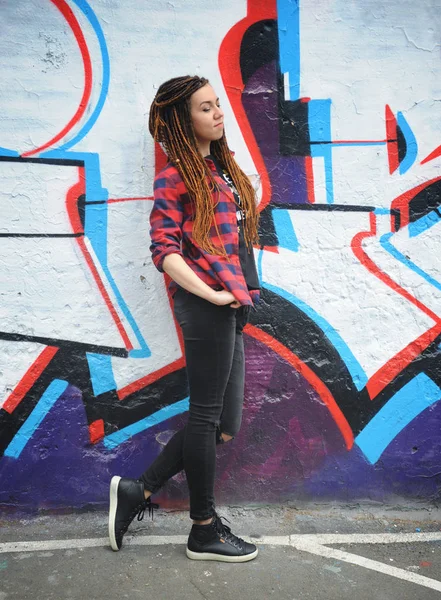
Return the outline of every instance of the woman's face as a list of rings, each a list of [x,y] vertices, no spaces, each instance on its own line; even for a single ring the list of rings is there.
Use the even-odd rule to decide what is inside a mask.
[[[193,126],[197,140],[200,145],[206,144],[219,139],[223,136],[224,128],[223,124],[224,114],[220,107],[219,100],[210,84],[207,84],[194,93],[190,99],[190,109]]]

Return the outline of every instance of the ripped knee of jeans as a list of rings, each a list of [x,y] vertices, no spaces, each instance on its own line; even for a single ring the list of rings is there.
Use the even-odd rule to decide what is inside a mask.
[[[235,437],[225,432],[221,432],[220,427],[217,427],[216,432],[216,444],[223,444],[229,441]]]

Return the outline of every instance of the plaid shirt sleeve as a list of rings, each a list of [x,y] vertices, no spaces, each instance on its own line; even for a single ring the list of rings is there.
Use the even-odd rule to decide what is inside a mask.
[[[182,256],[181,242],[182,238],[183,208],[181,200],[175,183],[172,178],[167,172],[167,167],[155,177],[154,184],[154,201],[153,208],[150,215],[150,230],[151,244],[150,249],[153,261],[157,269],[163,273],[163,262],[166,256],[173,253],[177,253]]]

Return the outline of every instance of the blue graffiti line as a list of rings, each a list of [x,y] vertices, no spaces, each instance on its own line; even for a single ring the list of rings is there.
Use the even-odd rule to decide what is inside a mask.
[[[324,159],[325,178],[326,200],[327,204],[334,204],[334,193],[332,159],[332,144],[311,144],[311,157],[323,157]]]
[[[441,283],[432,277],[422,269],[404,255],[398,250],[393,245],[390,240],[394,233],[389,233],[384,235],[380,239],[380,243],[383,248],[397,260],[416,273],[433,286],[437,289],[441,291]]]
[[[85,234],[90,241],[102,269],[115,295],[117,303],[134,333],[139,344],[140,348],[131,350],[128,355],[133,358],[147,358],[151,356],[151,352],[129,308],[125,302],[107,265],[107,239],[108,217],[108,205],[104,201],[108,199],[108,190],[102,187],[101,182],[99,155],[94,153],[68,152],[58,149],[46,153],[41,157],[60,158],[68,160],[80,160],[84,163],[86,187],[86,207]],[[107,374],[103,379],[108,380],[111,375]],[[95,377],[101,377],[98,372]]]
[[[128,440],[135,435],[144,431],[156,425],[177,415],[188,411],[189,407],[189,400],[188,397],[162,409],[153,414],[148,417],[105,437],[103,441],[104,446],[110,450],[115,448]]]
[[[433,210],[417,220],[413,222],[409,223],[408,227],[409,237],[415,237],[426,231],[439,222],[441,218],[437,211]]]
[[[325,182],[327,198],[327,203],[331,205],[334,201],[333,171],[332,167],[333,161],[332,152],[333,146],[330,142],[332,137],[331,134],[331,99],[324,100],[311,100],[308,104],[308,125],[310,134],[311,144],[310,148],[312,157],[323,157],[324,161],[325,175]]]
[[[332,138],[331,133],[331,99],[317,100],[318,99],[308,101],[308,123],[310,138],[312,142],[330,142]]]
[[[400,128],[406,141],[406,154],[404,158],[401,162],[399,166],[399,170],[400,174],[406,173],[411,167],[414,163],[417,157],[418,151],[418,146],[416,138],[414,134],[407,121],[401,112],[397,112],[397,124]]]
[[[307,304],[295,296],[283,289],[263,281],[262,286],[287,300],[307,315],[311,320],[315,322],[339,354],[346,365],[352,377],[355,387],[359,391],[365,386],[368,380],[367,376],[360,364],[346,343],[337,331],[331,326],[329,322],[320,315]]]
[[[88,353],[86,354],[89,368],[94,395],[97,396],[106,392],[117,389],[116,383],[114,377],[110,356],[106,355]]]
[[[299,244],[295,232],[291,217],[292,212],[282,209],[274,209],[272,213],[279,246],[295,252],[299,251]]]
[[[98,39],[101,54],[102,64],[102,78],[101,89],[97,104],[94,110],[87,121],[74,138],[60,147],[60,150],[66,150],[72,147],[84,138],[95,124],[102,110],[108,93],[110,78],[110,66],[109,55],[103,31],[99,22],[95,14],[89,4],[84,0],[72,0],[84,14],[89,21]]]
[[[117,302],[127,321],[135,334],[140,347],[139,349],[134,349],[129,352],[129,356],[139,358],[146,358],[151,356],[151,352],[135,320],[123,298],[107,264],[107,233],[108,207],[106,203],[102,204],[95,204],[86,204],[86,224],[85,233],[90,240],[100,263],[102,269],[106,277],[109,282]]]
[[[16,151],[12,150],[2,147],[0,147],[0,156],[11,157],[18,157],[19,155],[20,154]]]
[[[280,66],[283,75],[288,74],[289,80],[289,98],[286,100],[297,100],[300,95],[300,13],[299,8],[300,0],[277,0],[277,15],[279,44]]]
[[[68,383],[64,381],[55,379],[51,383],[45,391],[42,396],[25,422],[16,434],[6,449],[4,455],[9,457],[18,458],[28,442],[55,403],[67,388]]]
[[[99,155],[97,153],[65,151],[61,149],[54,149],[41,154],[40,158],[62,159],[68,161],[80,161],[84,163],[85,172],[86,200],[88,203],[95,202],[101,202],[108,199],[108,190],[101,185],[101,175]]]
[[[263,283],[261,282],[263,281],[262,274],[262,266],[264,254],[264,250],[260,250],[258,254],[257,263],[257,267],[259,282]]]
[[[373,418],[356,438],[355,442],[371,464],[375,464],[392,440],[417,416],[441,398],[441,390],[426,374],[420,373],[396,393],[387,403]]]
[[[132,329],[141,348],[131,350],[128,355],[134,358],[147,358],[151,356],[151,352],[129,308],[123,298],[107,264],[107,256],[108,206],[106,203],[98,204],[94,204],[93,200],[98,200],[97,194],[92,190],[91,198],[92,202],[86,202],[86,213],[85,234],[89,238],[104,273],[109,282],[118,304],[127,321]],[[101,182],[96,179],[100,176],[99,164],[96,156],[92,162],[91,167],[93,186],[97,186],[96,193],[101,190]],[[85,161],[86,171],[86,182],[89,176],[88,161]],[[86,200],[89,201],[89,195]]]

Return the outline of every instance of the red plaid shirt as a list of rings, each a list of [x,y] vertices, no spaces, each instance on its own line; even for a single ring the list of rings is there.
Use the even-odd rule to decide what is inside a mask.
[[[154,264],[159,271],[163,272],[163,260],[169,254],[178,253],[199,277],[203,281],[213,289],[225,289],[231,292],[241,305],[252,305],[259,297],[259,290],[248,290],[240,265],[239,256],[239,239],[237,227],[236,205],[231,191],[228,185],[219,175],[214,164],[210,159],[205,159],[221,191],[213,190],[213,200],[216,204],[215,209],[215,221],[220,235],[219,236],[213,223],[210,232],[211,238],[216,246],[225,248],[228,257],[208,253],[199,247],[192,236],[193,222],[193,208],[185,186],[176,167],[170,163],[154,178],[154,203],[150,218],[151,251]],[[171,295],[175,292],[178,286],[173,280],[170,286]]]

